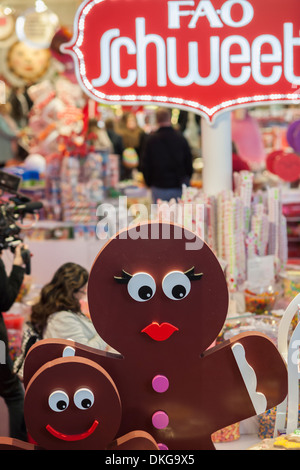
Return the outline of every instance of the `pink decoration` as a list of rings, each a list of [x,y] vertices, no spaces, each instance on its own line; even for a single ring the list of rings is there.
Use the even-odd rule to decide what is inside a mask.
[[[167,427],[169,423],[169,418],[167,414],[163,411],[158,411],[154,413],[152,417],[152,422],[153,426],[157,429],[163,429]]]
[[[158,443],[158,446],[159,450],[169,450],[169,449],[166,445],[162,443]]]
[[[163,393],[167,391],[169,387],[169,380],[163,375],[157,375],[153,378],[152,382],[152,386],[155,391],[159,393]]]
[[[257,121],[248,114],[246,114],[244,118],[240,119],[233,117],[232,120],[232,139],[235,144],[238,151],[239,156],[249,164],[256,163],[262,163],[265,159],[265,152],[262,138],[260,130]]]
[[[300,120],[294,122],[288,127],[287,134],[287,140],[289,145],[294,149],[296,153],[300,153]]]

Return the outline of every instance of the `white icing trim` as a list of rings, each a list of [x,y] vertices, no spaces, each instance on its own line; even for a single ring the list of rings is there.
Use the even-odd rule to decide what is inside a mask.
[[[75,356],[75,350],[74,348],[70,346],[66,346],[63,351],[62,357],[71,357]]]
[[[256,391],[257,385],[257,381],[256,374],[254,370],[246,360],[245,351],[243,345],[239,343],[235,343],[231,348],[237,364],[241,373],[243,379],[250,398],[255,410],[256,414],[258,415],[264,412],[267,408],[267,402],[266,398],[264,394]]]

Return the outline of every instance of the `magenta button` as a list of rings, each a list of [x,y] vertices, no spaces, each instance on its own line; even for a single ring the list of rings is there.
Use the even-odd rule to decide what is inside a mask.
[[[153,378],[152,382],[152,386],[155,391],[159,393],[163,393],[167,391],[169,387],[169,380],[163,375],[157,375]]]
[[[161,450],[169,450],[169,448],[163,443],[158,443],[157,445],[160,451]]]
[[[157,429],[163,429],[167,427],[169,423],[169,418],[167,414],[165,412],[161,411],[156,411],[152,416],[152,422],[153,426]]]

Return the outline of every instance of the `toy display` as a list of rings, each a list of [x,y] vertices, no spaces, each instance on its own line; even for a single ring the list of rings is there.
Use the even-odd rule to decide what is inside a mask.
[[[7,53],[7,61],[8,67],[11,73],[28,84],[36,83],[38,79],[44,76],[50,66],[50,51],[47,49],[39,49],[31,47],[22,41],[18,41],[11,46]]]
[[[144,431],[135,431],[127,434],[116,440],[114,438],[119,427],[122,412],[122,408],[119,394],[114,382],[109,375],[101,366],[86,358],[75,356],[75,349],[70,347],[64,348],[62,357],[56,357],[57,348],[51,348],[51,341],[43,340],[35,345],[32,355],[41,359],[45,363],[35,371],[26,387],[24,407],[25,420],[29,434],[36,443],[31,445],[15,439],[0,438],[0,449],[41,450],[138,450],[157,450],[157,446],[153,438]],[[44,343],[48,344],[47,356],[41,355],[40,350]]]
[[[208,348],[216,338],[226,319],[228,303],[228,291],[223,271],[211,249],[192,233],[177,225],[152,222],[122,231],[108,242],[100,252],[91,270],[88,287],[89,310],[95,327],[108,344],[115,348],[122,356],[102,355],[99,351],[66,341],[51,340],[61,349],[68,345],[75,348],[77,354],[88,358],[100,364],[109,372],[116,384],[122,400],[122,419],[119,431],[121,435],[136,429],[142,429],[153,436],[160,449],[213,449],[211,434],[220,429],[254,415],[259,414],[283,401],[287,393],[287,373],[286,366],[274,344],[263,334],[252,332],[239,334],[213,348]],[[26,387],[33,367],[32,355],[29,351],[25,364],[24,377]],[[43,357],[48,357],[47,343],[43,352]]]
[[[53,83],[47,80],[32,86],[28,89],[28,93],[33,103],[30,113],[28,123],[29,143],[30,153],[37,153],[47,157],[59,151],[59,146],[63,137],[68,137],[72,136],[74,141],[79,137],[82,132],[84,126],[82,109],[84,102],[79,86],[61,77]]]

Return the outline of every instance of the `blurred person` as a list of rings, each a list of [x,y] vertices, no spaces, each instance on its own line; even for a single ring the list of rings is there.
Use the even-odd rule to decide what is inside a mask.
[[[10,114],[16,123],[19,128],[23,128],[27,126],[28,122],[29,112],[33,105],[33,101],[31,99],[28,94],[28,88],[24,86],[22,87],[13,87],[8,98],[8,101],[11,105],[11,110]]]
[[[105,121],[105,125],[106,131],[111,142],[113,146],[113,150],[116,155],[122,156],[122,155],[124,148],[123,140],[121,136],[115,131],[115,127],[113,119],[108,119]]]
[[[122,157],[124,149],[123,141],[122,136],[118,133],[116,132],[115,127],[115,123],[113,119],[108,119],[105,121],[105,125],[106,131],[111,142],[113,149],[113,153],[118,156],[118,161],[119,177],[122,181],[124,171],[122,161]]]
[[[88,125],[87,137],[92,143],[95,148],[96,151],[107,151],[111,152],[112,150],[112,144],[107,132],[105,128],[103,128],[99,127],[99,124],[97,119],[93,118],[89,120]]]
[[[42,288],[39,301],[33,306],[30,318],[30,323],[43,339],[52,338],[71,339],[76,342],[105,351],[116,352],[106,344],[96,331],[91,321],[86,314],[82,313],[80,301],[87,295],[87,289],[88,273],[86,269],[75,263],[70,262],[62,265],[55,273],[51,281]]]
[[[0,395],[4,400],[8,408],[9,416],[9,421],[10,437],[27,441],[27,435],[23,412],[24,402],[24,391],[21,383],[17,375],[13,373],[13,362],[9,353],[8,338],[7,331],[2,313],[0,313],[0,343],[5,346],[5,358],[0,357]],[[22,243],[16,247],[15,251],[13,264],[11,272],[9,276],[7,275],[3,261],[0,256],[0,312],[4,312],[8,311],[15,301],[17,297],[23,281],[25,272],[23,260],[21,255]]]
[[[140,160],[146,134],[142,128],[138,126],[136,115],[133,113],[126,113],[124,116],[124,125],[120,129],[120,134],[122,138],[125,153],[127,149],[133,149],[137,155],[137,159],[136,168],[140,168]],[[130,179],[132,176],[132,167],[126,165],[126,152],[125,157],[123,152],[122,166],[121,179]]]
[[[182,194],[182,184],[188,185],[193,172],[192,159],[191,151],[187,141],[183,135],[172,127],[170,110],[166,108],[159,108],[156,113],[156,120],[159,128],[147,138],[143,152],[141,166],[146,184],[151,188],[153,202],[156,203],[158,199],[168,201],[173,198],[180,198]]]
[[[134,113],[126,113],[124,116],[124,125],[121,129],[123,144],[125,148],[134,148],[137,152],[139,154],[142,142],[144,136],[144,132],[142,128],[138,124],[137,119]]]
[[[0,168],[4,166],[7,161],[14,159],[17,153],[18,149],[18,137],[19,131],[17,126],[15,122],[10,115],[11,105],[9,102],[4,104],[0,104]]]

